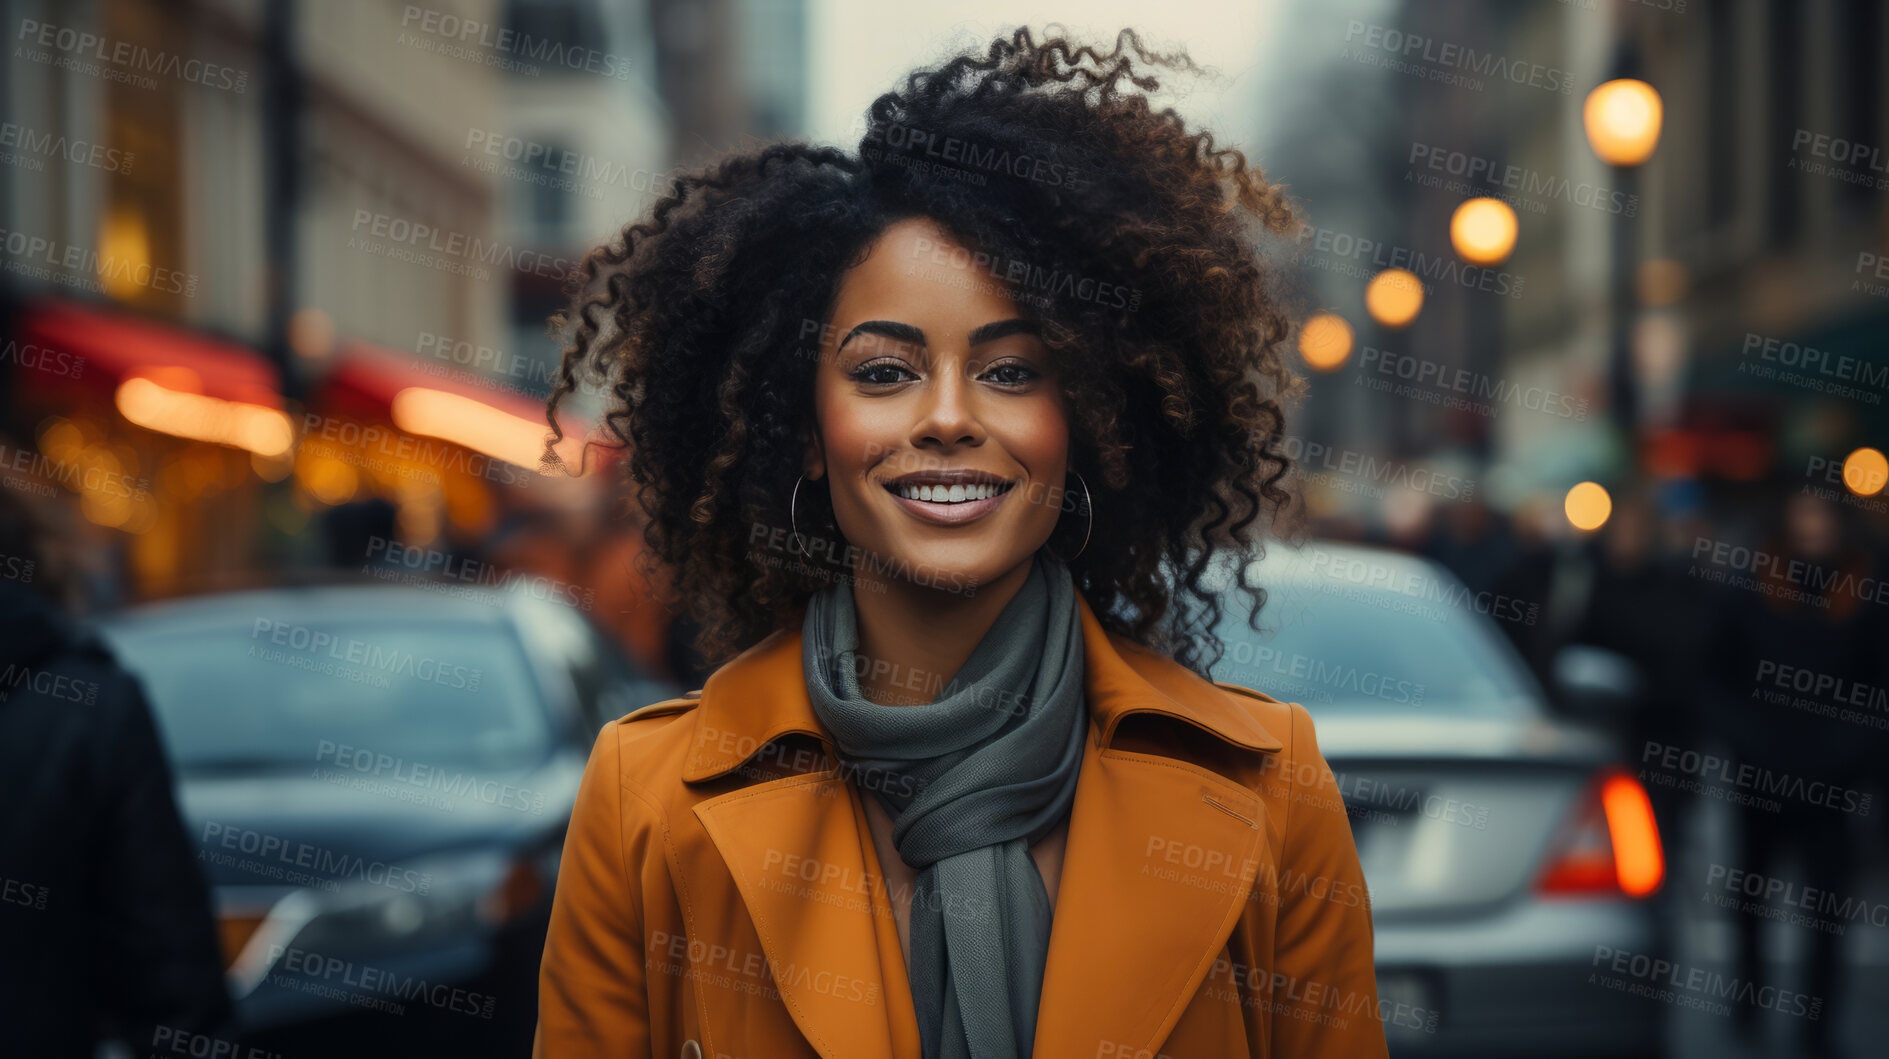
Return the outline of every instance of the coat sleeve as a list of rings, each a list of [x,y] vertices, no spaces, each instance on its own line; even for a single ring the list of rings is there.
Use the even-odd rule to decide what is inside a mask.
[[[632,857],[642,851],[626,844],[626,824],[640,848],[657,829],[645,802],[624,788],[620,774],[621,733],[618,721],[601,729],[582,778],[563,850],[540,972],[538,1020],[533,1051],[534,1059],[627,1059],[652,1055],[646,973],[640,872],[632,869]]]
[[[1292,757],[1286,778],[1290,788],[1278,890],[1279,905],[1275,936],[1270,1055],[1302,1059],[1371,1059],[1388,1055],[1385,1032],[1380,1015],[1373,960],[1373,931],[1368,894],[1339,788],[1316,743],[1312,721],[1304,706],[1292,703]]]

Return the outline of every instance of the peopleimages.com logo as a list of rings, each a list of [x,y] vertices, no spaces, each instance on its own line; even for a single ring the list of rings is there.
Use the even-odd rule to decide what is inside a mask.
[[[404,32],[425,34],[429,45],[425,50],[438,50],[452,57],[473,57],[454,52],[475,47],[489,50],[482,57],[491,66],[537,77],[537,64],[627,81],[632,64],[629,58],[591,48],[415,5],[404,5],[400,24]],[[421,39],[402,39],[401,44],[416,45]]]
[[[1392,27],[1349,20],[1344,38],[1347,45],[1368,48],[1391,58],[1387,61],[1374,61],[1366,63],[1433,80],[1481,90],[1483,77],[1564,95],[1573,93],[1573,76],[1567,71],[1454,42],[1408,33]],[[1345,55],[1354,61],[1364,61],[1363,55]]]
[[[251,75],[246,71],[125,40],[117,40],[94,33],[24,18],[17,33],[15,58],[45,62],[81,73],[134,83],[141,88],[155,88],[156,81],[146,75],[153,74],[214,89],[244,93]],[[58,52],[62,57],[53,61],[49,53],[25,51],[27,45]]]

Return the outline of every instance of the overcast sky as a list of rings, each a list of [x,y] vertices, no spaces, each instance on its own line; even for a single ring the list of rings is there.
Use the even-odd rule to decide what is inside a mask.
[[[1024,23],[1039,33],[1045,24],[1060,18],[1077,37],[1109,47],[1122,26],[1134,27],[1152,47],[1183,45],[1198,64],[1216,67],[1226,80],[1220,83],[1189,77],[1164,79],[1163,95],[1171,84],[1188,92],[1165,99],[1193,122],[1207,122],[1224,140],[1244,141],[1250,132],[1252,77],[1281,8],[1254,0],[1084,0],[1080,3],[1048,3],[1041,0],[937,0],[927,3],[886,3],[882,0],[812,0],[809,16],[810,137],[817,140],[850,145],[857,141],[865,109],[874,97],[896,86],[909,71],[973,45],[980,51],[993,39]]]

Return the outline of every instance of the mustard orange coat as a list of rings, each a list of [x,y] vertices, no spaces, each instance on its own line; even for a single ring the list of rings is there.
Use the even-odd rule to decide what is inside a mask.
[[[698,693],[646,707],[606,726],[595,743],[569,827],[542,964],[535,1057],[609,1057],[921,1059],[903,954],[857,787],[830,767],[831,742],[814,715],[803,681],[800,629],[781,629],[715,671]],[[1174,662],[1104,630],[1080,595],[1090,729],[1069,825],[1036,1032],[1035,1057],[1366,1059],[1387,1054],[1374,980],[1369,902],[1343,805],[1304,708],[1246,689],[1205,681]]]

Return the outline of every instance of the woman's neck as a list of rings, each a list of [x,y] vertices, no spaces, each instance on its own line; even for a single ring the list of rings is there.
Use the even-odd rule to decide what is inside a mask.
[[[924,705],[937,700],[996,621],[1007,603],[1020,591],[1032,568],[1027,560],[1009,572],[971,593],[947,591],[896,578],[854,580],[852,587],[859,637],[856,667],[861,694],[869,701],[883,705]]]

